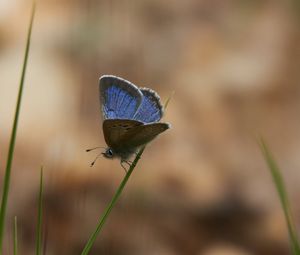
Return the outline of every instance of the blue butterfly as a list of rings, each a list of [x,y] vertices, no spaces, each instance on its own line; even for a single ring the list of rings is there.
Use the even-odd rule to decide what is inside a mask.
[[[105,75],[100,78],[99,86],[100,92],[100,100],[103,116],[103,131],[105,140],[108,146],[103,153],[104,157],[112,159],[116,157],[121,159],[121,166],[125,169],[122,163],[130,164],[129,158],[137,151],[139,147],[148,143],[161,133],[170,128],[169,123],[161,123],[159,122],[163,115],[163,107],[161,104],[159,95],[154,91],[148,88],[139,88],[127,80],[111,75]]]

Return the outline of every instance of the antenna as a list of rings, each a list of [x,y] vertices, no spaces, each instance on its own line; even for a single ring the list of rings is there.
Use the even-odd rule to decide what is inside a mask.
[[[105,147],[103,147],[97,146],[99,147],[95,147],[90,149],[86,149],[86,152],[89,152],[93,150],[98,149],[100,148],[105,149]]]
[[[97,155],[95,159],[91,162],[90,167],[94,167],[93,166],[97,160],[101,155],[103,153],[101,153]]]

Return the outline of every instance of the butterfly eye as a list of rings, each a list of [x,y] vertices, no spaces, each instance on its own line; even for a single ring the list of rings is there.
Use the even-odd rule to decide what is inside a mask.
[[[108,149],[107,152],[108,155],[112,157],[113,155],[113,151],[110,149]]]
[[[111,148],[107,148],[105,151],[105,152],[102,153],[103,156],[107,158],[113,158],[114,154],[112,149]]]

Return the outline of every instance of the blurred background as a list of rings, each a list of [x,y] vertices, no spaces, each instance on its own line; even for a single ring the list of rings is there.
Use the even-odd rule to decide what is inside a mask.
[[[100,215],[112,197],[124,175],[118,160],[99,159],[92,169],[90,164],[98,152],[85,153],[85,149],[97,146],[104,146],[98,90],[98,78],[104,74],[114,74],[129,80],[139,86],[152,88],[160,94],[163,102],[175,91],[163,120],[173,124],[171,128],[148,146],[90,254],[131,255],[290,255],[287,230],[276,191],[256,140],[259,134],[265,137],[283,171],[298,229],[300,225],[300,85],[300,29],[300,6],[297,0],[278,1],[274,0],[190,0],[186,1],[132,0],[38,0],[16,146],[8,208],[4,254],[12,254],[12,233],[13,217],[17,215],[19,224],[19,249],[22,254],[33,254],[35,247],[35,233],[40,165],[44,166],[45,183],[44,206],[44,234],[46,254],[80,254]],[[31,4],[30,0],[0,0],[0,149],[1,187],[3,177],[23,57]]]

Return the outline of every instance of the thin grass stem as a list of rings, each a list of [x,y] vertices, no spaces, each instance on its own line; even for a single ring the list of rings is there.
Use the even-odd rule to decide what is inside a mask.
[[[280,169],[277,164],[270,151],[264,140],[261,138],[259,142],[260,146],[266,162],[270,170],[274,183],[280,199],[281,205],[283,209],[290,239],[293,255],[300,255],[300,248],[299,239],[297,235],[297,231],[294,222],[287,193],[282,175]]]
[[[42,253],[42,225],[43,199],[43,167],[41,167],[40,178],[39,192],[38,203],[38,218],[36,231],[37,235],[36,240],[36,255],[41,255]]]
[[[3,188],[1,204],[0,215],[0,255],[2,255],[3,242],[4,234],[5,220],[6,212],[8,197],[10,182],[12,164],[14,153],[15,144],[18,124],[20,110],[25,78],[26,71],[29,53],[31,37],[32,30],[36,4],[33,2],[31,15],[28,29],[26,45],[24,59],[23,63],[18,95],[16,106],[14,119],[11,136],[10,141],[8,154],[7,158],[5,174],[3,182]]]
[[[18,254],[18,241],[17,226],[17,218],[15,215],[14,220],[14,228],[13,235],[14,247],[13,245],[14,249],[13,254],[16,255]]]

